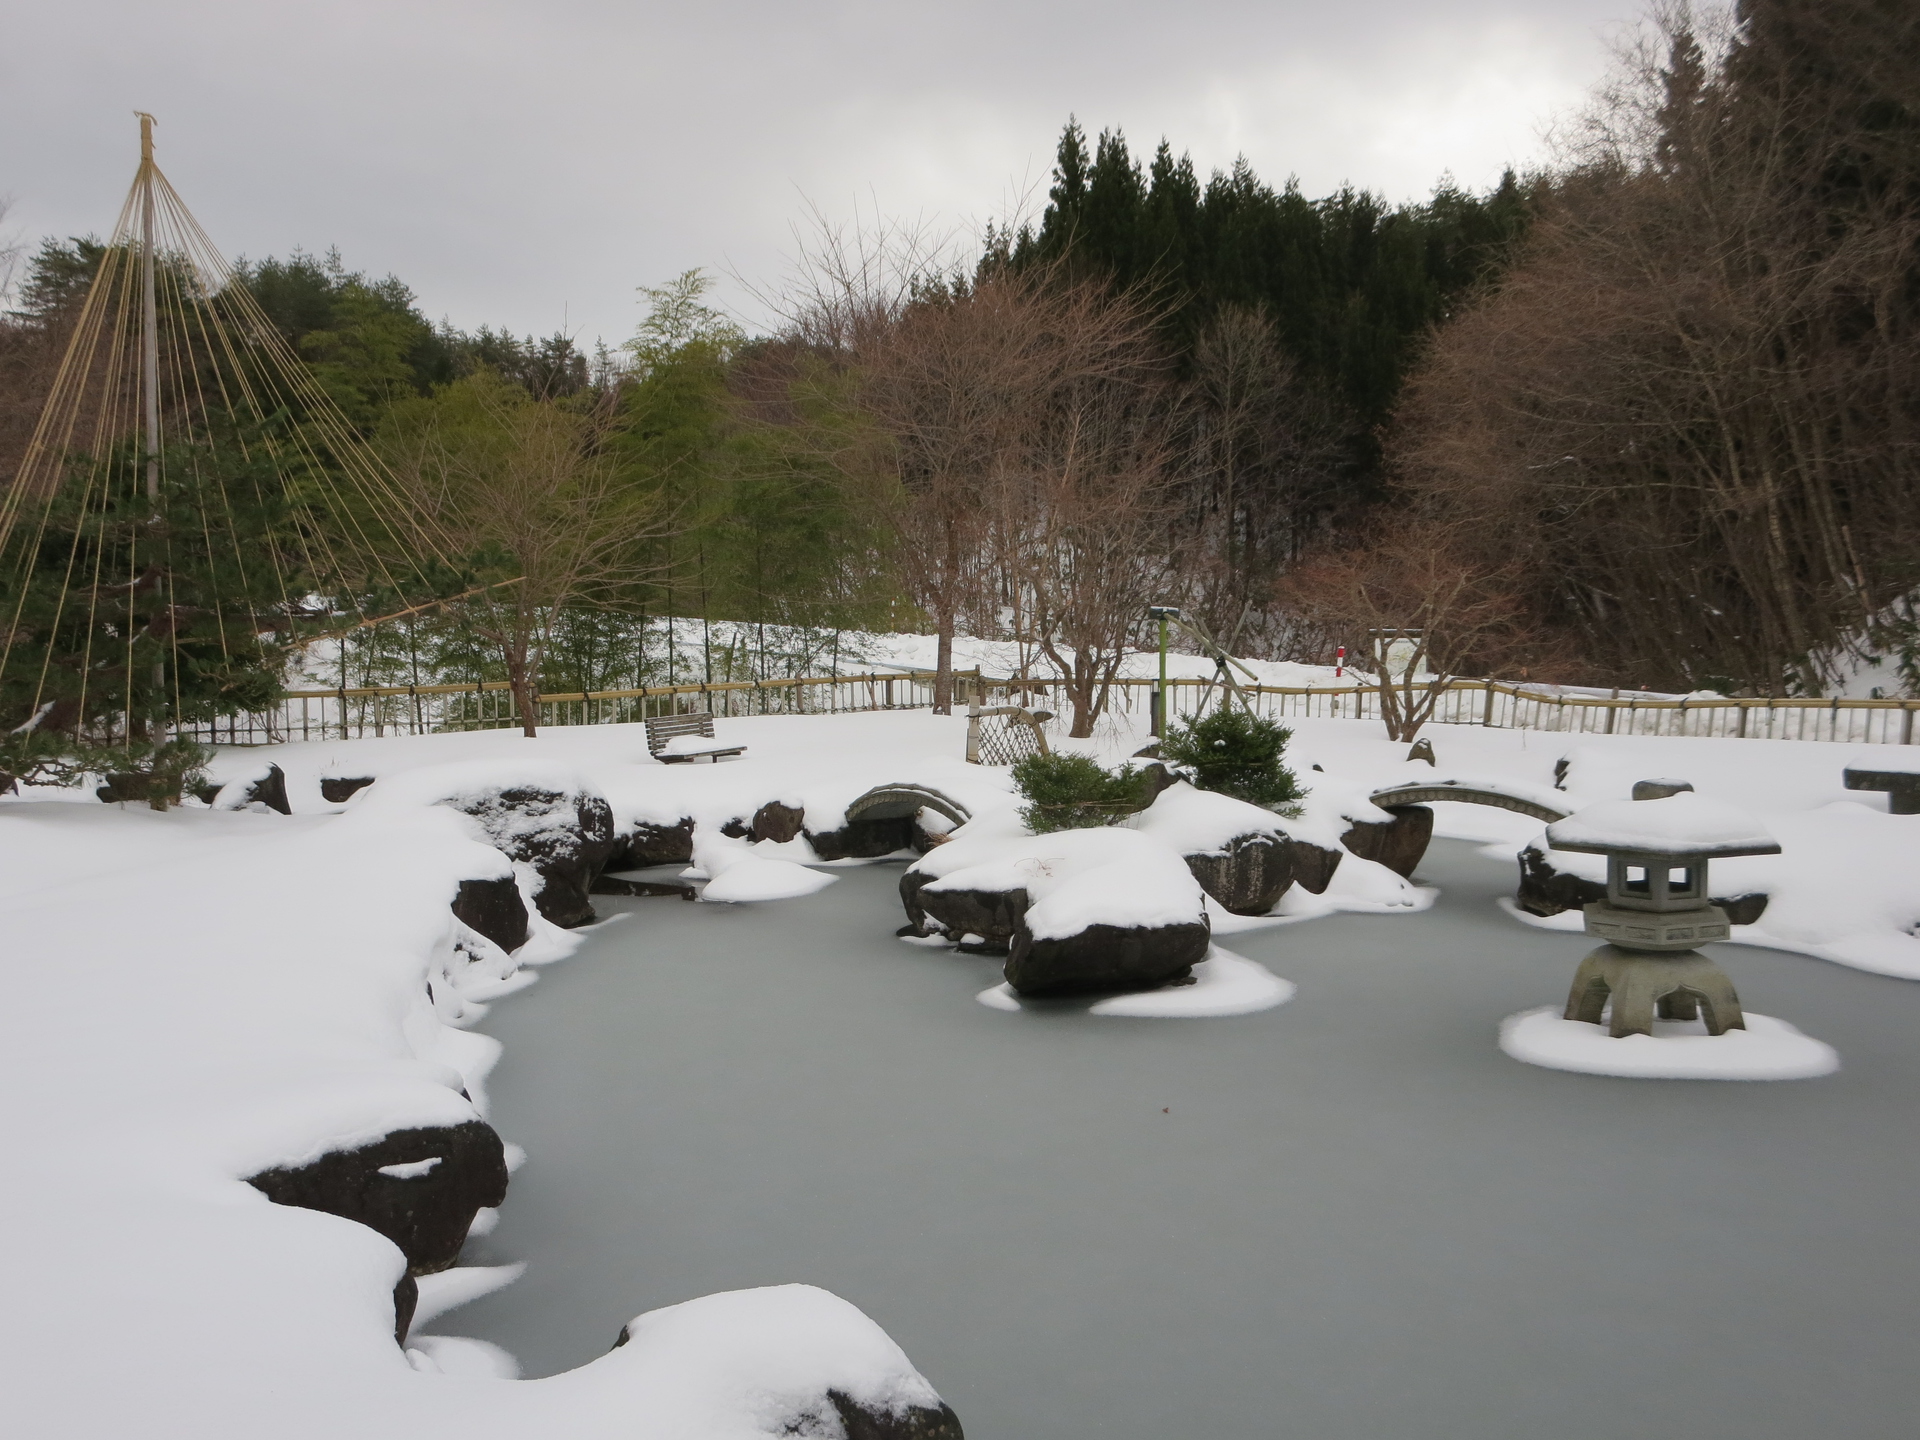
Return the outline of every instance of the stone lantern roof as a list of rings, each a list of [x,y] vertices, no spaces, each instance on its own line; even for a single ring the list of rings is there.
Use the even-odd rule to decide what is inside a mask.
[[[1755,818],[1740,809],[1686,791],[1656,799],[1609,801],[1590,806],[1547,827],[1549,846],[1560,851],[1657,857],[1680,861],[1780,853],[1780,846]]]

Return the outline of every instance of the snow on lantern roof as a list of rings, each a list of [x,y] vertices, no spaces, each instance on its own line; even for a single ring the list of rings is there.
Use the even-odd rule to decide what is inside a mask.
[[[1657,799],[1606,801],[1586,808],[1547,827],[1548,845],[1557,850],[1591,853],[1634,852],[1661,856],[1706,858],[1779,853],[1780,847],[1751,814],[1688,791]]]

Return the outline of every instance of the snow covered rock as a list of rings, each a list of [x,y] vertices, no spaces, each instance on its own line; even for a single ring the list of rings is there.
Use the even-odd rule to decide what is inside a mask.
[[[986,949],[1009,951],[1029,901],[1024,886],[1001,890],[972,889],[943,886],[928,893],[927,887],[936,877],[915,867],[902,874],[899,889],[912,931],[926,935],[929,921],[956,941],[972,937],[972,942]]]
[[[1181,854],[1192,876],[1221,906],[1238,915],[1268,914],[1295,879],[1295,844],[1274,813],[1229,796],[1199,790],[1182,781],[1165,786],[1148,808],[1128,818],[1127,827],[1160,840]]]
[[[502,1141],[489,1124],[476,1119],[457,1125],[396,1130],[370,1145],[328,1153],[303,1166],[273,1168],[248,1177],[249,1183],[276,1203],[325,1212],[364,1224],[392,1241],[406,1257],[410,1276],[445,1270],[455,1262],[476,1213],[483,1207],[497,1207],[504,1198],[509,1178]]]
[[[691,817],[683,817],[673,824],[640,821],[608,861],[608,869],[640,869],[669,864],[686,865],[692,861],[695,823]]]
[[[792,1284],[711,1295],[641,1314],[621,1329],[612,1351],[588,1368],[619,1377],[623,1390],[654,1400],[647,1417],[658,1427],[649,1434],[734,1440],[762,1436],[840,1436],[847,1440],[963,1440],[957,1416],[880,1327],[850,1303],[814,1286]]]
[[[344,803],[361,790],[374,784],[376,777],[370,776],[341,777],[337,776],[322,776],[319,782],[322,798],[329,803]]]
[[[1289,835],[1293,868],[1293,879],[1301,888],[1315,895],[1323,894],[1331,883],[1345,853],[1343,850],[1324,847],[1303,839],[1296,835]]]
[[[1206,955],[1210,937],[1204,893],[1175,848],[1136,830],[1116,827],[1027,835],[1012,818],[995,814],[968,825],[911,867],[901,886],[911,920],[931,916],[956,940],[969,934],[1010,945],[1005,979],[1022,995],[1078,994],[1147,989],[1181,979]]]
[[[1203,854],[1188,854],[1183,857],[1191,873],[1207,893],[1230,913],[1253,916],[1268,914],[1294,882],[1293,844],[1288,836],[1268,834],[1245,834],[1232,838],[1221,850]]]
[[[1386,807],[1391,819],[1385,823],[1357,819],[1341,837],[1342,845],[1354,855],[1382,864],[1404,878],[1409,878],[1424,856],[1433,832],[1434,813],[1427,805],[1412,804]]]
[[[511,874],[499,878],[462,880],[451,908],[457,919],[510,954],[526,942],[530,917],[515,880]]]
[[[1095,921],[1065,936],[1036,938],[1025,925],[1018,931],[1005,970],[1007,983],[1019,994],[1029,996],[1068,995],[1154,989],[1190,976],[1194,966],[1206,958],[1211,938],[1210,925],[1203,913],[1197,920],[1150,926],[1118,926]]]
[[[215,810],[244,810],[256,802],[282,814],[291,814],[285,774],[278,764],[268,762],[226,782],[211,803]],[[110,777],[109,780],[116,792],[115,798],[129,798],[119,793],[124,780],[143,777]]]
[[[490,842],[513,861],[533,869],[541,883],[533,898],[541,914],[553,924],[572,929],[595,918],[589,897],[591,885],[617,847],[610,806],[602,796],[574,786],[524,784],[484,787],[443,801],[479,822]]]
[[[779,800],[773,800],[762,805],[755,813],[747,833],[755,842],[768,841],[778,844],[784,844],[798,837],[803,832],[805,816],[804,808],[789,805]]]

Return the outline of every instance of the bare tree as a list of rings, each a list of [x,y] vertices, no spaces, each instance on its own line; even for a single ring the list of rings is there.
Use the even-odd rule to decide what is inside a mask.
[[[640,557],[643,541],[664,532],[665,518],[619,479],[605,449],[614,414],[606,403],[584,411],[528,397],[487,372],[479,372],[430,400],[400,407],[387,449],[404,495],[442,538],[444,553],[465,558],[486,586],[454,606],[459,621],[499,653],[526,737],[538,733],[538,680],[552,626],[563,609],[611,604],[624,588],[650,577]]]
[[[1330,396],[1303,381],[1281,347],[1271,319],[1261,311],[1230,305],[1219,309],[1197,335],[1189,360],[1190,379],[1181,488],[1184,504],[1178,528],[1185,545],[1183,604],[1218,634],[1238,628],[1250,644],[1277,654],[1293,637],[1281,634],[1282,617],[1266,608],[1265,597],[1276,577],[1330,528],[1336,519],[1339,468],[1345,453],[1343,427]]]
[[[1394,455],[1400,475],[1430,509],[1456,517],[1484,560],[1526,559],[1534,624],[1564,634],[1619,683],[1820,689],[1822,663],[1920,578],[1920,304],[1914,282],[1920,248],[1920,11],[1863,0],[1748,7],[1740,28],[1719,28],[1679,7],[1661,10],[1575,139],[1571,169],[1553,188],[1521,262],[1477,305],[1442,332],[1402,406]]]
[[[1548,673],[1563,659],[1528,631],[1520,564],[1488,565],[1461,543],[1460,522],[1440,523],[1414,514],[1391,520],[1364,547],[1328,546],[1281,579],[1275,593],[1279,603],[1358,655],[1368,655],[1370,638],[1384,631],[1416,632],[1418,637],[1397,674],[1384,665],[1376,676],[1383,720],[1390,740],[1411,741],[1432,716],[1440,698],[1457,674],[1521,666]]]

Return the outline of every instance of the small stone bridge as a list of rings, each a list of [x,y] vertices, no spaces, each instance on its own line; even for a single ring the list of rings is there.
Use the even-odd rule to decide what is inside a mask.
[[[1571,811],[1563,804],[1556,804],[1535,794],[1481,780],[1455,779],[1435,779],[1390,786],[1377,791],[1369,797],[1374,804],[1383,808],[1446,801],[1480,804],[1506,809],[1549,823],[1565,818]]]

